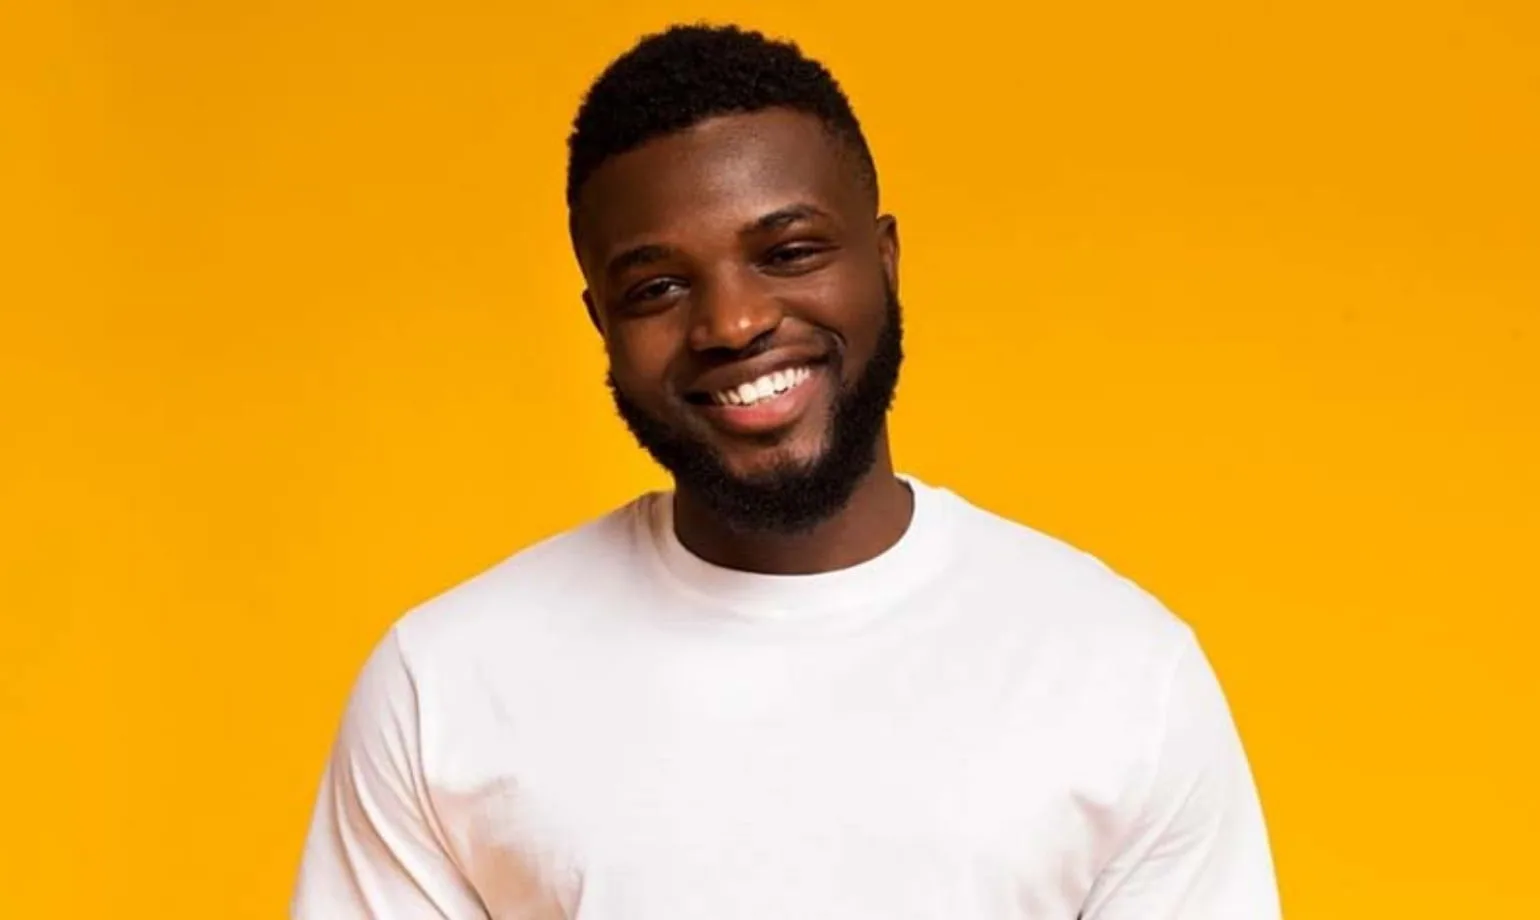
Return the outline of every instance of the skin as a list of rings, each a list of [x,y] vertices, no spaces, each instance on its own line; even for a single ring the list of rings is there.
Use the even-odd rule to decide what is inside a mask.
[[[877,213],[875,198],[852,153],[814,117],[785,109],[712,118],[606,161],[585,184],[577,203],[574,243],[585,281],[584,303],[605,344],[615,385],[648,414],[711,445],[734,477],[759,477],[821,455],[828,443],[830,411],[838,391],[850,386],[872,355],[885,319],[886,286],[897,292],[899,245],[895,218]],[[727,525],[681,484],[675,499],[676,530],[682,543],[701,558],[731,568],[775,574],[807,574],[845,568],[875,557],[898,541],[912,516],[912,494],[894,474],[886,424],[878,437],[875,462],[844,507],[806,532],[787,534],[748,532]],[[794,415],[766,430],[738,431],[724,412],[704,395],[793,362],[815,367]]]

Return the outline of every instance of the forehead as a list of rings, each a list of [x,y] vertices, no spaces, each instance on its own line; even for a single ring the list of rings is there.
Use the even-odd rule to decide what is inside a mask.
[[[781,108],[761,112],[714,117],[608,160],[593,173],[579,196],[575,226],[580,253],[598,254],[600,250],[647,235],[710,231],[736,225],[792,203],[812,204],[835,214],[868,204],[854,155],[814,116]]]

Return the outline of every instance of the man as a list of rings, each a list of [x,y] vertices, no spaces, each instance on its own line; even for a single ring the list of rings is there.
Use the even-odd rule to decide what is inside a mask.
[[[570,140],[570,232],[587,287],[582,299],[606,346],[618,412],[676,485],[525,551],[405,616],[373,653],[354,689],[314,816],[292,911],[301,920],[472,918],[623,920],[1269,920],[1279,911],[1266,831],[1247,763],[1218,684],[1191,631],[1150,597],[1085,555],[893,469],[885,425],[901,362],[897,225],[878,211],[877,173],[858,122],[831,75],[792,46],[732,28],[683,27],[647,38],[602,74],[582,104]]]

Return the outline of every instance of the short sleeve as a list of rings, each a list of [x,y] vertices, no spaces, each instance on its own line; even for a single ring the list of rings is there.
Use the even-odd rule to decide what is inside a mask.
[[[419,746],[419,711],[416,691],[394,630],[374,650],[355,683],[323,779],[307,837],[290,915],[295,920],[484,920],[488,914],[443,845],[428,802]]]
[[[1230,710],[1214,671],[1195,639],[1190,636],[1173,670],[1147,802],[1128,841],[1095,881],[1082,914],[1083,920],[1277,920],[1281,912],[1268,835],[1253,776]]]

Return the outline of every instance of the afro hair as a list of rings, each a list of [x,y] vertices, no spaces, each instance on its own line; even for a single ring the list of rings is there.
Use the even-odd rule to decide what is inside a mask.
[[[790,42],[769,39],[761,33],[734,26],[679,25],[645,37],[603,71],[590,88],[578,110],[568,142],[569,151],[566,198],[569,209],[575,209],[583,185],[606,160],[636,148],[653,139],[680,131],[715,116],[784,107],[815,116],[854,152],[863,178],[875,196],[877,180],[874,161],[850,103],[829,71]]]

